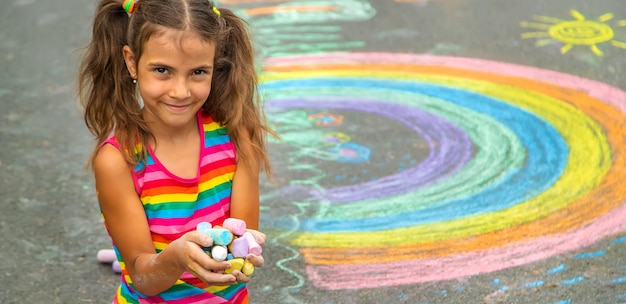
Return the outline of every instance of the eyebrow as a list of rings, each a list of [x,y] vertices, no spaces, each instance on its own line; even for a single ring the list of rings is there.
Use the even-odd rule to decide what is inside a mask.
[[[175,70],[174,68],[166,64],[157,62],[147,64],[152,68],[156,68],[159,67],[166,68],[170,70]],[[212,70],[214,66],[210,65],[201,65],[191,69],[192,70]]]

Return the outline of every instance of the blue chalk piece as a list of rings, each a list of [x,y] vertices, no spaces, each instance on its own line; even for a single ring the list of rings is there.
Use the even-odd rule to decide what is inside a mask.
[[[554,274],[564,270],[567,267],[563,264],[560,264],[559,266],[552,268],[548,270],[547,269],[547,274]]]
[[[585,278],[581,276],[571,279],[567,280],[565,280],[560,283],[563,285],[570,285],[581,282],[585,280]]]
[[[605,251],[596,251],[598,252],[585,253],[574,255],[573,258],[591,258],[601,256],[605,254]]]
[[[409,298],[410,297],[406,294],[400,294],[402,295],[398,295],[397,294],[396,299],[402,299],[404,300]]]
[[[465,286],[459,286],[457,289],[457,291],[465,291]]]
[[[619,238],[613,241],[613,242],[617,244],[618,243],[622,243],[626,242],[626,236]]]
[[[525,288],[530,288],[539,287],[544,285],[544,282],[542,281],[535,281],[537,282],[532,282],[525,285]]]
[[[225,246],[231,243],[233,238],[232,234],[226,229],[210,229],[209,231],[209,235],[213,240],[213,244],[216,245],[223,245]]]
[[[626,277],[621,277],[623,278],[619,278],[612,280],[612,283],[626,283]]]
[[[493,284],[495,285],[499,285],[500,283],[500,279],[497,279],[497,278],[493,280]]]
[[[553,303],[556,304],[569,304],[573,301],[570,299],[566,299],[568,300],[563,300]]]
[[[500,287],[499,290],[502,291],[506,291],[510,288],[508,286],[504,285]]]
[[[443,290],[442,289],[441,294],[445,296],[446,294],[447,296],[447,290]]]
[[[196,230],[202,233],[207,235],[209,234],[208,232],[212,227],[212,225],[208,222],[201,222],[196,226]]]
[[[623,295],[619,295],[615,296],[615,298],[620,299],[626,299],[626,294],[621,294]]]

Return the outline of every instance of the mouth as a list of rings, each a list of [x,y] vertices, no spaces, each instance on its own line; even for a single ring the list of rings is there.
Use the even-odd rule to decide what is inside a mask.
[[[178,105],[168,104],[166,103],[165,105],[170,111],[175,112],[183,112],[187,110],[191,105],[187,104],[188,105]]]

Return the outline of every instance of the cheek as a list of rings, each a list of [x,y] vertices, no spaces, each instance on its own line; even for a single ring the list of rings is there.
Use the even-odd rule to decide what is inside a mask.
[[[140,82],[139,85],[139,92],[141,96],[144,100],[151,100],[158,99],[158,98],[166,93],[165,87],[161,84],[160,86],[158,82],[151,82],[145,81],[147,82]]]
[[[205,100],[207,99],[210,93],[211,89],[211,84],[209,83],[201,83],[203,84],[197,83],[199,84],[195,84],[190,87],[191,93],[194,96],[198,99]]]

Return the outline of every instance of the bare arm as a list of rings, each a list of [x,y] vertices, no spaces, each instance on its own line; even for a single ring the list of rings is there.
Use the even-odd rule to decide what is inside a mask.
[[[230,217],[241,219],[245,221],[247,227],[261,246],[265,243],[266,235],[258,231],[260,211],[259,180],[260,164],[258,158],[248,162],[238,161],[236,170],[233,179],[233,183],[231,196],[230,213]],[[264,264],[264,257],[250,254],[245,258],[256,267],[262,267]],[[233,272],[239,282],[248,282],[250,278],[239,271]]]
[[[238,161],[236,169],[233,179],[230,208],[230,217],[237,218],[245,220],[247,228],[258,230],[259,226],[260,203],[259,184],[260,163],[258,159],[254,159],[250,162]]]
[[[119,151],[113,145],[106,145],[101,148],[96,158],[94,165],[96,188],[101,209],[109,232],[113,241],[118,248],[123,258],[128,272],[137,290],[146,295],[155,295],[174,285],[184,271],[188,270],[196,276],[210,284],[219,285],[226,285],[236,283],[235,276],[216,273],[210,270],[220,271],[229,267],[229,262],[217,262],[206,255],[200,246],[209,246],[213,243],[211,239],[195,231],[190,232],[169,244],[161,253],[157,254],[153,245],[144,209],[135,191],[130,168]]]

